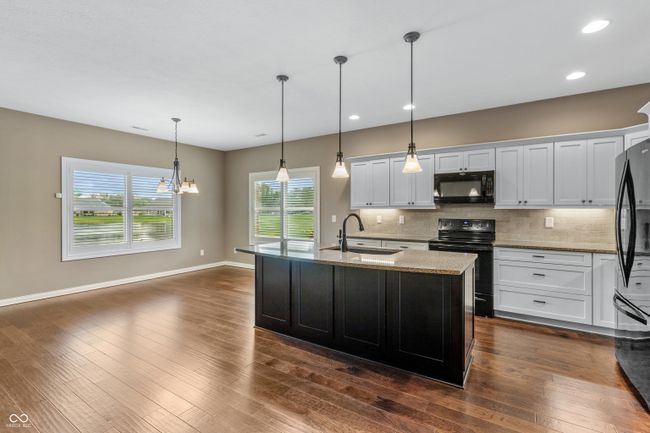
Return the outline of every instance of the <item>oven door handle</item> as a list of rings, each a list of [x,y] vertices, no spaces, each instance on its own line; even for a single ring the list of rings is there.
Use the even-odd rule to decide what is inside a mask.
[[[492,250],[491,246],[462,245],[456,244],[452,244],[434,243],[429,245],[429,250],[437,250],[442,251],[449,250],[453,251],[470,252],[479,251],[479,252]]]

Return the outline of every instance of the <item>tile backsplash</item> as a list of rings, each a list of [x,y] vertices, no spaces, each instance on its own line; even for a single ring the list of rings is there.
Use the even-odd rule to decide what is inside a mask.
[[[514,209],[510,210],[496,209],[487,205],[444,205],[435,210],[362,209],[360,214],[367,231],[375,233],[380,232],[386,233],[431,235],[432,238],[437,236],[437,223],[439,218],[457,218],[494,219],[496,223],[496,240],[517,240],[610,243],[615,243],[614,223],[615,213],[614,209]],[[554,217],[554,228],[544,228],[545,217]],[[404,216],[404,224],[399,224],[399,215]],[[376,216],[381,216],[382,222],[378,224]]]

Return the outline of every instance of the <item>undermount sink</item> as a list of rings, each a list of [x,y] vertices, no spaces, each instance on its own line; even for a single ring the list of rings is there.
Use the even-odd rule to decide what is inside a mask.
[[[348,247],[348,252],[361,254],[382,255],[392,255],[397,253],[402,250],[390,249],[368,248]],[[337,245],[332,247],[324,248],[326,250],[341,250]]]

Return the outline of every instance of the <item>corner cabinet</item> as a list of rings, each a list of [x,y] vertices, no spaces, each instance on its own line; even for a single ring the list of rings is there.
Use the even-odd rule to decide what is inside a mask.
[[[496,206],[504,208],[548,207],[553,205],[553,143],[542,143],[523,146],[502,147],[496,149]]]
[[[389,207],[390,162],[389,158],[355,162],[351,163],[351,208]]]
[[[623,151],[623,136],[594,139],[555,142],[555,175],[554,184],[555,205],[576,207],[589,206],[614,206],[615,196],[615,157]]]
[[[406,174],[401,172],[405,161],[405,157],[394,157],[390,158],[390,188],[389,201],[391,207],[400,208],[434,208],[435,206],[433,195],[434,169],[434,163],[435,159],[434,155],[418,155],[418,159],[422,168],[422,172],[415,174]]]

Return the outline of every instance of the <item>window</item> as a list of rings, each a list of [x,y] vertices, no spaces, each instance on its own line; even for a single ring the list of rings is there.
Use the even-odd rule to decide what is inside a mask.
[[[253,173],[249,175],[250,213],[249,221],[251,244],[276,241],[281,239],[319,242],[319,166],[309,168],[293,169],[289,171],[291,178],[289,182],[284,184],[275,181],[276,172]]]
[[[64,261],[176,248],[181,247],[180,224],[180,198],[172,193],[157,193],[156,189],[161,177],[169,177],[171,170],[165,169],[69,158],[62,158],[62,189],[63,193],[62,216],[62,257]]]

